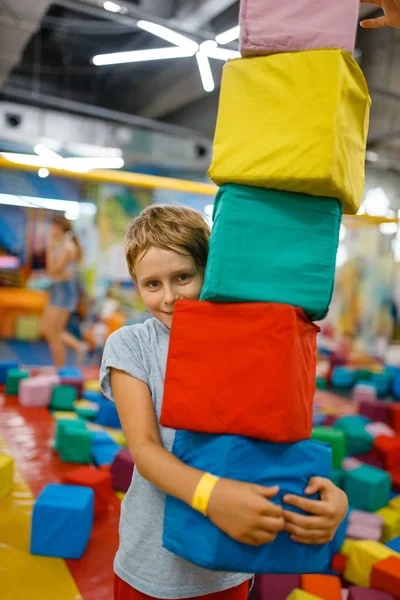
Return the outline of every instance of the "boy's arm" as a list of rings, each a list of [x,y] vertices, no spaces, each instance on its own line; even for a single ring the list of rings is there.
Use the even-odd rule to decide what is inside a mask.
[[[202,476],[203,472],[186,465],[162,447],[150,392],[146,384],[122,371],[111,369],[111,383],[114,397],[126,439],[136,467],[143,477],[160,489],[190,505],[197,486]],[[225,479],[221,479],[215,487],[210,500],[207,514],[214,524],[234,539],[252,545],[258,545],[273,541],[284,526],[281,507],[273,504],[267,500],[278,493],[278,488],[266,488],[259,486]]]

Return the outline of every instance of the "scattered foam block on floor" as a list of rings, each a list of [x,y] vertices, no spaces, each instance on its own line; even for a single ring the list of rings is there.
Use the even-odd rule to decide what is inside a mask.
[[[111,475],[112,474],[100,471],[91,466],[81,467],[64,475],[62,482],[66,484],[91,488],[94,492],[94,509],[95,515],[107,511],[112,492],[111,481]]]
[[[400,513],[394,509],[390,507],[386,507],[381,509],[376,513],[383,518],[383,526],[382,537],[381,541],[384,543],[390,542],[393,539],[397,538],[400,534]]]
[[[5,392],[8,395],[18,395],[20,383],[22,380],[30,377],[30,373],[28,371],[19,369],[9,369],[7,372]]]
[[[391,490],[391,479],[388,473],[379,469],[365,465],[345,473],[344,490],[348,497],[350,506],[364,511],[374,512],[384,507],[389,503]]]
[[[300,575],[259,575],[255,577],[254,586],[251,595],[251,600],[285,600],[293,590],[300,587]]]
[[[385,468],[389,471],[393,470],[400,469],[400,437],[393,437],[385,435],[379,435],[374,440],[374,449],[383,460],[385,465]]]
[[[389,406],[390,422],[391,426],[397,434],[400,434],[400,404],[396,404],[394,403]]]
[[[311,594],[300,589],[295,589],[287,598],[286,600],[321,600],[321,599]]]
[[[400,492],[400,469],[396,469],[395,471],[391,471],[390,474],[390,478],[391,476],[393,490],[396,492]]]
[[[85,391],[93,391],[100,392],[100,384],[98,379],[90,379],[92,380],[87,380],[83,382],[83,387]]]
[[[270,501],[281,504],[284,495],[288,493],[302,495],[312,474],[329,477],[331,461],[331,448],[312,439],[292,444],[276,444],[250,438],[227,435],[219,436],[177,430],[172,453],[189,466],[220,476],[265,486],[280,485],[280,492]],[[330,544],[315,546],[306,546],[292,542],[287,532],[280,532],[274,542],[257,547],[237,542],[218,529],[211,521],[188,505],[173,497],[167,496],[165,510],[163,544],[166,549],[191,562],[208,569],[273,574],[320,572],[329,566],[332,556]]]
[[[354,370],[344,366],[338,366],[333,369],[331,380],[333,387],[340,389],[344,389],[351,388],[355,382],[356,374]]]
[[[367,418],[360,415],[348,415],[337,420],[333,428],[344,431],[346,438],[346,451],[349,456],[366,453],[372,448],[373,442],[373,436],[365,430],[365,426],[370,422]]]
[[[341,50],[318,50],[309,52],[277,54],[273,56],[231,60],[224,67],[212,162],[209,173],[211,180],[219,186],[230,183],[310,194],[317,197],[336,198],[342,202],[344,214],[356,214],[363,198],[366,139],[368,130],[370,100],[364,75],[353,57]],[[336,143],[341,140],[340,149]]]
[[[109,400],[99,391],[94,390],[90,389],[87,389],[82,392],[82,398],[89,401],[93,402],[99,405],[99,406],[107,400]]]
[[[373,453],[373,451],[368,452],[370,453],[361,454],[357,454],[356,457],[359,460],[363,463],[368,465],[374,467],[381,469],[384,469],[384,464],[380,457]]]
[[[371,584],[371,574],[374,564],[391,556],[398,556],[395,552],[379,542],[373,541],[357,541],[352,545],[345,571],[344,572],[344,578],[351,583],[362,587],[369,588]]]
[[[389,423],[389,406],[381,401],[370,399],[372,400],[363,400],[359,401],[359,405],[358,410],[359,414],[363,415],[370,419],[374,421],[385,423]]]
[[[339,575],[343,574],[347,563],[348,557],[342,553],[338,552],[333,556],[331,564],[331,569]]]
[[[117,445],[108,433],[101,431],[97,431],[93,433],[92,456],[96,466],[99,467],[112,464],[117,454],[121,451],[121,447]]]
[[[397,599],[400,598],[400,555],[391,556],[374,564],[371,577],[371,587],[378,590],[385,592],[393,596]]]
[[[397,495],[397,496],[391,499],[389,503],[389,506],[394,509],[400,511],[400,495]]]
[[[76,379],[82,381],[83,381],[83,376],[82,372],[79,368],[75,367],[66,366],[59,369],[58,373],[61,379],[62,378],[67,378]]]
[[[10,369],[18,369],[19,366],[17,361],[11,360],[1,360],[0,358],[0,384],[4,384],[6,383],[7,375],[7,371]]]
[[[340,48],[350,53],[354,52],[359,11],[359,5],[357,0],[341,0],[333,4],[329,3],[322,3],[317,0],[304,0],[300,3],[277,3],[272,0],[241,0],[240,7],[240,48],[242,56],[264,55],[273,53],[292,52],[328,48]]]
[[[86,430],[86,426],[85,422],[81,419],[59,419],[56,423],[56,430],[54,446],[56,450],[60,451],[61,447],[65,446],[65,442],[64,437],[66,431],[76,428]]]
[[[164,427],[211,433],[240,435],[277,442],[293,442],[311,437],[316,363],[316,336],[319,329],[305,317],[303,311],[288,305],[268,303],[222,304],[202,301],[178,301],[175,305],[169,348],[162,409],[160,421]],[[224,369],[220,368],[220,357],[224,355]]]
[[[346,532],[346,536],[352,539],[359,540],[370,540],[381,541],[382,533],[382,527],[369,527],[365,524],[354,522],[350,522]]]
[[[392,596],[389,595],[383,592],[371,589],[366,589],[362,587],[353,587],[355,586],[351,587],[350,586],[348,600],[393,600]]]
[[[363,382],[361,381],[353,387],[352,394],[352,399],[356,402],[363,403],[370,402],[375,402],[377,399],[377,392],[376,387],[367,381]],[[364,414],[361,410],[359,414]]]
[[[331,575],[309,574],[301,575],[301,589],[307,592],[324,600],[341,600],[341,585],[340,578]]]
[[[58,557],[68,559],[79,559],[84,553],[93,527],[94,505],[94,491],[86,487],[54,484],[49,484],[40,493],[33,507],[30,552],[36,555]]]
[[[59,385],[60,381],[59,376],[50,374],[45,376],[45,374],[27,378],[20,381],[18,400],[19,404],[25,407],[34,408],[41,408],[50,406],[52,393],[55,386]]]
[[[361,461],[354,457],[347,457],[343,460],[342,465],[342,469],[345,471],[349,471],[358,468],[364,464]]]
[[[306,195],[234,184],[222,185],[218,192],[214,206],[213,228],[205,277],[200,299],[216,302],[274,302],[292,305],[303,308],[310,320],[321,320],[327,315],[334,284],[336,257],[342,213],[341,205],[337,200]],[[284,246],[281,242],[282,231],[291,231]],[[274,260],[265,260],[265,256],[273,256]],[[280,276],[285,271],[285,278]]]
[[[0,502],[4,499],[12,492],[13,488],[14,466],[14,461],[12,457],[4,454],[0,454]]]
[[[132,479],[134,467],[134,462],[128,448],[124,448],[116,455],[111,466],[110,472],[112,477],[112,485],[113,489],[124,492],[127,492],[130,486]]]
[[[79,379],[75,378],[67,377],[62,377],[61,380],[61,385],[73,387],[76,389],[77,397],[81,397],[83,392],[83,381]]]
[[[347,538],[346,538],[343,543],[340,552],[341,550],[341,553],[348,557],[355,543],[355,541],[351,539]]]
[[[119,417],[116,406],[112,401],[108,400],[101,403],[98,412],[96,416],[95,423],[107,427],[120,429],[121,425]]]
[[[378,514],[356,509],[350,510],[349,522],[355,522],[363,524],[369,527],[382,528],[383,524],[383,517]]]
[[[72,386],[59,385],[53,388],[52,393],[50,408],[54,411],[73,411],[74,407],[74,403],[77,399],[77,390]]]
[[[400,536],[397,537],[387,542],[386,545],[391,549],[400,554]]]
[[[390,393],[392,382],[392,377],[387,373],[372,373],[370,377],[371,382],[376,386],[378,396],[381,397],[385,396]]]
[[[332,449],[332,469],[340,469],[346,454],[346,439],[345,434],[343,431],[330,427],[320,426],[322,427],[314,427],[312,433],[312,438],[321,442],[329,443]]]
[[[91,463],[92,455],[93,432],[92,432],[85,428],[76,428],[67,427],[64,432],[62,438],[59,451],[61,460],[64,462],[83,464],[87,464]]]
[[[333,469],[331,473],[331,481],[338,487],[342,489],[344,484],[344,480],[345,472],[343,469]]]
[[[397,436],[395,432],[390,426],[383,422],[376,421],[366,425],[365,428],[366,431],[375,438],[379,436],[393,437]]]

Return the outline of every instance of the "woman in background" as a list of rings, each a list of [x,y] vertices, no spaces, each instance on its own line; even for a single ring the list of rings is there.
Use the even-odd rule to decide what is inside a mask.
[[[66,326],[70,316],[77,308],[79,297],[79,281],[78,276],[79,266],[82,261],[83,255],[82,248],[69,220],[63,215],[55,215],[51,221],[50,232],[46,255],[46,271],[52,282],[49,299],[41,319],[40,332],[47,341],[50,349],[54,365],[58,370],[66,364],[66,346],[72,348],[78,355],[78,362],[83,363],[87,352],[87,345],[66,331]]]

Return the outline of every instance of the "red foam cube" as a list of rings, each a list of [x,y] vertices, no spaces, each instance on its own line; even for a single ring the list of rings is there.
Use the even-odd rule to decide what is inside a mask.
[[[379,435],[374,440],[374,449],[383,460],[386,468],[388,471],[400,469],[400,437],[392,437],[384,435]]]
[[[344,573],[346,565],[348,560],[348,556],[344,555],[340,551],[333,556],[331,563],[331,569],[340,575]]]
[[[400,558],[392,556],[376,563],[375,564],[372,569],[371,580],[371,588],[385,592],[393,596],[398,600],[400,599]]]
[[[301,588],[302,590],[323,600],[342,600],[341,591],[341,582],[339,577],[328,575],[306,574],[301,576]]]
[[[69,485],[75,485],[87,487],[93,489],[95,498],[95,506],[94,510],[96,515],[106,511],[108,508],[111,496],[113,492],[111,484],[111,473],[103,472],[91,466],[83,466],[68,473],[63,477],[62,482]]]
[[[390,420],[391,427],[394,429],[397,434],[400,434],[400,404],[392,403],[389,408]]]
[[[316,380],[316,338],[319,328],[307,319],[302,309],[279,303],[214,303],[203,301],[178,301],[175,306],[169,348],[161,421],[162,426],[206,433],[241,435],[276,442],[289,443],[311,438],[312,430],[313,402]]]
[[[390,475],[391,477],[393,490],[394,490],[400,493],[400,468],[394,471],[390,471]]]

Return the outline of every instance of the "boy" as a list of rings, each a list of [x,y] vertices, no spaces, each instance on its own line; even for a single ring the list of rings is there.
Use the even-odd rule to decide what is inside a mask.
[[[138,600],[150,597],[168,599],[197,598],[221,600],[246,600],[249,588],[250,575],[209,571],[185,561],[162,548],[162,536],[165,493],[172,494],[190,505],[203,473],[185,465],[171,454],[175,431],[159,426],[170,330],[175,302],[179,299],[199,300],[208,254],[209,229],[201,214],[185,206],[150,206],[128,226],[126,252],[129,269],[148,310],[154,317],[143,324],[123,328],[111,335],[105,347],[101,373],[102,390],[111,399],[115,400],[126,438],[136,466],[131,486],[122,504],[120,527],[120,545],[115,561],[115,600]],[[269,488],[223,479],[217,481],[209,499],[207,515],[226,534],[239,541],[253,545],[272,542],[280,530],[287,529],[295,540],[307,543],[322,543],[331,539],[347,511],[347,500],[344,493],[327,480],[313,478],[307,493],[321,492],[321,502],[298,498],[287,498],[288,503],[303,508],[314,516],[303,516],[286,511],[268,500],[279,492],[277,487]]]

